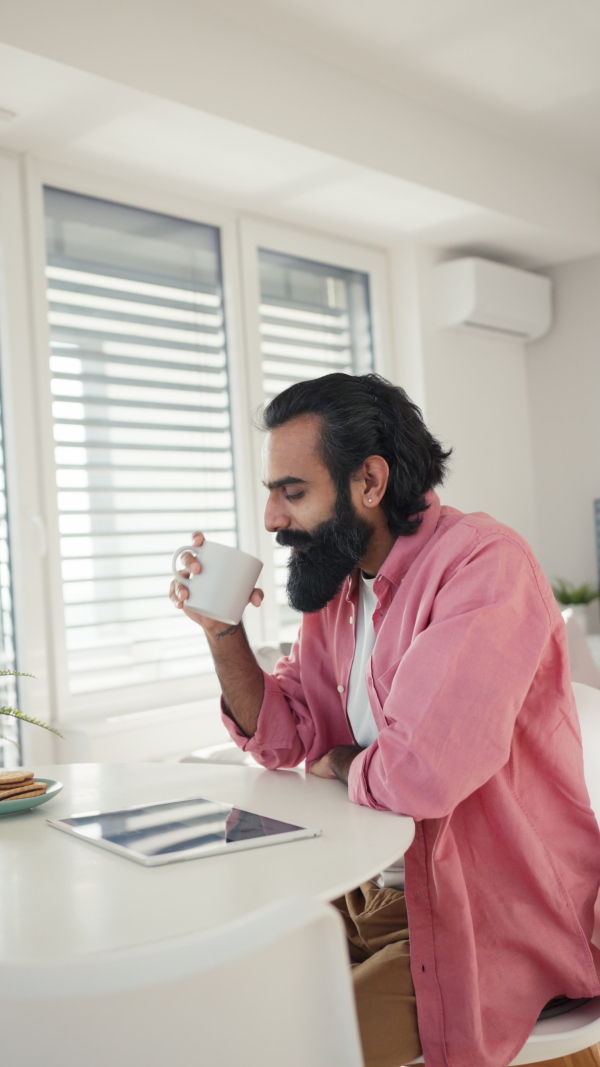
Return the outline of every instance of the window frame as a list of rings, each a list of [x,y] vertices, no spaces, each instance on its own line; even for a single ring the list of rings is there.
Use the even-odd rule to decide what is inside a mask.
[[[14,594],[13,606],[17,668],[35,677],[20,680],[18,697],[21,710],[44,721],[50,721],[54,716],[48,647],[48,596],[44,558],[45,543],[41,523],[42,505],[35,395],[35,370],[33,360],[33,330],[25,187],[25,170],[23,159],[0,151],[0,354],[4,405],[5,461],[10,529],[11,569]],[[54,748],[51,735],[42,730],[24,729],[21,733],[23,762],[52,761]]]
[[[15,590],[15,623],[21,668],[38,674],[38,683],[26,683],[31,697],[22,709],[65,726],[138,715],[141,728],[145,715],[218,697],[220,690],[215,672],[146,686],[73,696],[68,689],[50,381],[43,187],[47,185],[219,227],[220,233],[229,374],[233,456],[239,547],[265,560],[260,583],[266,592],[265,603],[259,612],[249,608],[244,619],[250,642],[255,647],[279,642],[271,539],[262,522],[264,499],[261,488],[261,434],[251,426],[252,415],[263,404],[259,320],[259,292],[258,247],[368,273],[375,370],[394,378],[389,339],[388,265],[385,251],[225,209],[186,196],[70,168],[43,159],[8,157],[11,188],[2,225],[9,235],[16,274],[6,293],[6,304],[13,304],[20,337],[3,345],[2,356],[6,395],[12,416],[6,420],[7,452],[12,464],[7,475],[19,499],[19,507],[12,506],[13,577]],[[19,346],[28,350],[30,358],[20,364],[16,357]],[[6,222],[17,207],[18,224]],[[165,730],[174,721],[165,716]]]
[[[388,275],[386,252],[320,233],[279,224],[268,220],[241,217],[238,222],[243,285],[244,317],[246,329],[246,349],[251,387],[250,399],[253,412],[264,403],[260,329],[260,286],[258,256],[259,248],[368,274],[374,370],[390,379],[393,375],[389,328]],[[264,644],[279,644],[279,614],[277,610],[271,534],[266,531],[261,518],[267,491],[262,488],[261,457],[262,437],[255,429],[252,433],[251,454],[258,503],[262,501],[259,529],[258,556],[266,562],[260,579],[266,594],[261,610]]]
[[[31,160],[29,166],[30,251],[33,283],[33,314],[37,324],[35,350],[38,417],[44,490],[44,514],[47,542],[47,577],[49,596],[51,656],[54,666],[54,691],[55,719],[59,722],[80,721],[104,716],[109,706],[111,715],[142,712],[214,696],[220,692],[215,672],[141,686],[73,696],[69,691],[63,606],[60,547],[50,386],[48,309],[46,297],[46,257],[43,186],[51,186],[217,227],[220,231],[228,362],[230,384],[239,381],[241,387],[231,389],[230,398],[239,547],[254,554],[256,546],[252,533],[256,526],[247,460],[248,450],[244,418],[242,413],[246,367],[243,356],[237,281],[238,273],[235,215],[189,199],[78,172],[40,160]],[[249,619],[250,639],[255,642],[258,635]]]

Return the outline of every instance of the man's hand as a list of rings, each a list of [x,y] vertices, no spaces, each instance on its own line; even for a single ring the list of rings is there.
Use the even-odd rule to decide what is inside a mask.
[[[323,778],[338,779],[347,784],[351,764],[355,757],[364,750],[358,746],[337,746],[320,758],[310,764],[309,773]]]
[[[209,639],[227,637],[231,636],[240,628],[225,625],[206,616],[202,616],[186,607],[186,602],[189,597],[189,591],[183,583],[173,580],[170,585],[169,596],[176,608],[182,609],[189,618],[203,627]],[[182,553],[181,559],[184,569],[178,572],[182,577],[189,578],[201,572],[202,566],[199,560],[191,552]],[[250,595],[249,602],[256,607],[260,607],[264,596],[262,590],[255,588]],[[193,545],[198,548],[204,543],[205,538],[203,533],[197,531],[192,534]]]

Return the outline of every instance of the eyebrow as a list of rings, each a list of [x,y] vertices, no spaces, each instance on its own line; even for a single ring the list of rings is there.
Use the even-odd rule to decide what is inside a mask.
[[[263,482],[263,485],[269,490],[277,489],[288,485],[307,484],[305,480],[303,479],[291,476],[287,476],[269,483]]]

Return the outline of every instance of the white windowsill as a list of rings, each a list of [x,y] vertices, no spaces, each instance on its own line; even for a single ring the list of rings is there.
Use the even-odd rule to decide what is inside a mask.
[[[55,762],[155,762],[176,754],[229,740],[229,736],[221,721],[219,696],[212,696],[205,699],[148,711],[92,719],[76,724],[65,724],[60,727],[65,739],[55,743]]]

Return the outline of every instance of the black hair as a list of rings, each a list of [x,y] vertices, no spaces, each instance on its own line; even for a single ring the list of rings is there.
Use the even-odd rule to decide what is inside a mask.
[[[334,373],[315,379],[293,384],[271,400],[262,414],[262,429],[273,430],[298,417],[316,416],[321,419],[321,455],[339,493],[348,493],[350,479],[369,455],[380,455],[387,461],[390,470],[389,481],[382,503],[390,532],[397,536],[414,534],[421,524],[419,514],[427,508],[425,493],[443,482],[451,449],[444,451],[440,443],[426,427],[420,410],[400,387],[373,373],[357,376],[340,373]]]

